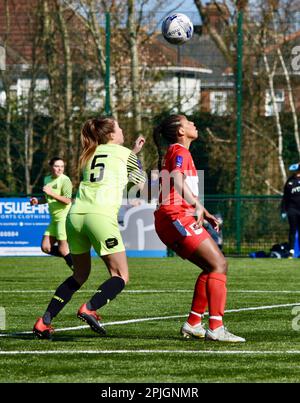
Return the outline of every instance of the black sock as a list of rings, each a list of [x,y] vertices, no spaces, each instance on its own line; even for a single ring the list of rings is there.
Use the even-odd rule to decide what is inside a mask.
[[[72,257],[70,253],[64,256],[63,257],[69,267],[72,268],[73,264]]]
[[[125,281],[120,277],[113,276],[99,287],[97,291],[87,304],[87,308],[91,310],[96,310],[100,308],[105,305],[116,297],[125,287]]]
[[[50,255],[58,257],[62,257],[62,254],[60,253],[57,245],[53,245],[52,247],[51,245]]]
[[[59,249],[57,245],[53,245],[51,248],[50,253],[50,255],[58,257],[63,257],[67,264],[70,268],[74,265],[73,264],[72,258],[70,253],[64,256],[59,252]]]
[[[44,323],[48,325],[50,324],[52,319],[59,313],[70,300],[75,292],[82,286],[71,276],[64,281],[57,289],[47,308],[43,318]]]

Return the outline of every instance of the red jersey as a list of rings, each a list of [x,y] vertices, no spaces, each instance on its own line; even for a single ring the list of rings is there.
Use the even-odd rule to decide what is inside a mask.
[[[184,176],[186,183],[195,197],[198,197],[199,192],[198,185],[198,176],[190,151],[180,144],[176,143],[171,145],[168,149],[163,161],[163,164],[161,174],[161,179],[159,199],[159,206],[158,211],[167,215],[173,220],[175,220],[182,215],[193,215],[195,208],[186,202],[182,196],[176,190],[170,175],[173,171],[180,171]]]

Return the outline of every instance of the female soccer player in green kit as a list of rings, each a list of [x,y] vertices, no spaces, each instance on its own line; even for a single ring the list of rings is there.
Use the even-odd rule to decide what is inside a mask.
[[[30,200],[31,205],[43,204],[48,203],[51,221],[44,234],[41,245],[41,248],[44,253],[54,256],[63,257],[71,269],[73,264],[67,241],[66,226],[66,218],[71,206],[72,198],[72,184],[70,178],[64,174],[65,165],[63,159],[59,157],[54,157],[49,161],[50,170],[50,174],[44,177],[44,186],[43,188],[44,196],[40,198],[32,197]]]
[[[58,287],[43,316],[38,319],[34,326],[33,331],[38,338],[50,338],[54,330],[50,323],[70,300],[72,296],[84,283],[88,279],[91,268],[90,248],[92,246],[105,263],[111,277],[103,283],[89,301],[81,306],[78,311],[77,316],[88,323],[92,330],[101,334],[105,334],[105,330],[96,311],[113,299],[122,291],[128,281],[128,267],[125,249],[119,230],[117,217],[122,200],[123,190],[129,181],[143,188],[145,178],[136,155],[142,148],[145,141],[143,137],[138,138],[132,151],[122,145],[124,141],[123,133],[116,120],[112,118],[101,117],[87,120],[84,125],[81,132],[81,139],[83,150],[80,159],[80,164],[82,171],[82,178],[76,198],[67,218],[67,233],[74,266],[74,274],[68,278]]]

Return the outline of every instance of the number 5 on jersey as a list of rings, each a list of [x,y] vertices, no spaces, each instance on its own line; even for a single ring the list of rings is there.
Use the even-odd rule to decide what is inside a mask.
[[[103,179],[104,173],[105,164],[102,162],[98,162],[99,159],[108,157],[108,155],[95,155],[92,161],[91,168],[91,170],[93,170],[97,168],[99,169],[98,176],[94,176],[96,175],[95,173],[91,173],[90,178],[90,182],[99,182]]]

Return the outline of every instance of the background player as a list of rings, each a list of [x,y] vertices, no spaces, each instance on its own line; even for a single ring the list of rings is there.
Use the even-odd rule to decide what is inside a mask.
[[[295,245],[296,234],[298,231],[298,243],[300,239],[300,163],[296,163],[289,167],[289,171],[293,172],[293,175],[289,177],[284,186],[284,191],[281,206],[282,216],[284,217],[287,215],[289,223],[289,257],[297,257],[299,256],[294,256],[295,252]],[[296,250],[299,251],[300,245],[296,245]]]
[[[48,203],[50,216],[51,221],[44,234],[42,239],[41,248],[44,253],[64,258],[69,267],[72,269],[72,260],[67,242],[66,227],[66,218],[71,206],[72,198],[72,183],[68,176],[64,175],[64,171],[65,165],[63,160],[59,157],[53,157],[49,163],[51,173],[44,178],[44,184],[43,191],[45,195],[40,198],[32,197],[30,200],[31,205],[42,204]]]
[[[196,281],[191,311],[186,323],[182,327],[181,331],[184,337],[196,336],[200,338],[204,337],[208,340],[227,342],[244,342],[245,339],[232,334],[224,327],[223,320],[226,298],[226,284],[227,262],[216,244],[202,225],[204,217],[214,228],[218,228],[218,220],[207,211],[198,200],[198,175],[192,157],[189,151],[190,143],[199,137],[195,124],[182,115],[171,115],[154,129],[154,140],[159,151],[160,157],[159,166],[161,159],[161,148],[162,140],[167,141],[170,145],[164,158],[161,174],[161,184],[158,208],[155,213],[155,225],[158,236],[167,247],[173,250],[180,256],[195,264],[203,270]],[[209,312],[209,328],[205,330],[202,321],[207,305]]]
[[[88,323],[93,331],[104,334],[105,330],[96,311],[113,299],[122,291],[129,279],[127,259],[124,246],[118,225],[118,214],[122,201],[123,191],[128,181],[132,182],[142,188],[145,178],[136,155],[141,149],[145,141],[142,137],[138,138],[132,151],[122,146],[124,139],[122,130],[114,119],[110,118],[89,119],[84,125],[81,132],[81,138],[83,149],[80,160],[83,176],[76,198],[67,219],[67,234],[74,265],[74,274],[63,282],[57,289],[42,318],[39,318],[34,326],[33,331],[38,338],[50,338],[53,331],[51,324],[52,319],[57,315],[70,300],[73,295],[89,277],[91,266],[90,248],[93,246],[98,255],[103,259],[111,277],[103,283],[89,301],[80,307],[77,316]]]

